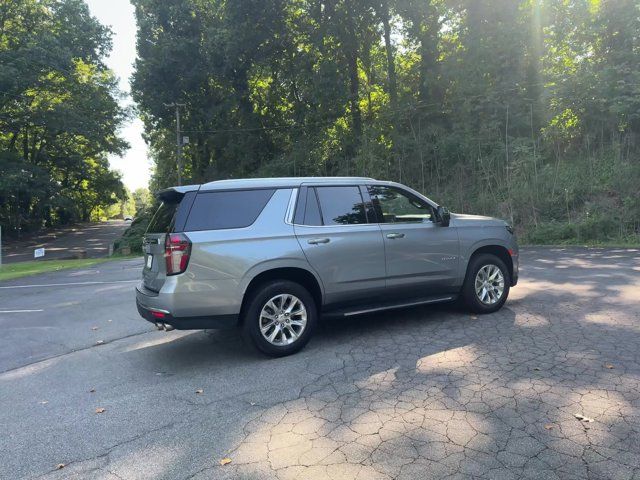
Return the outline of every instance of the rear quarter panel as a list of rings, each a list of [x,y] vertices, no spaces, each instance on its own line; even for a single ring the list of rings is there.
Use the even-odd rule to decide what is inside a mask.
[[[294,234],[293,226],[284,221],[292,189],[279,189],[273,195],[253,225],[245,228],[203,231],[185,232],[192,242],[192,251],[187,273],[171,278],[175,280],[170,287],[176,298],[174,305],[175,315],[181,316],[238,314],[240,310],[244,291],[252,278],[263,271],[281,266],[300,266],[309,270],[308,265]]]

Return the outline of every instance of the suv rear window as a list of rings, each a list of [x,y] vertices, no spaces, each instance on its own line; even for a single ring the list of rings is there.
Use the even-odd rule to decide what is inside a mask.
[[[150,222],[147,229],[146,233],[169,233],[172,229],[176,213],[179,203],[162,202]]]
[[[276,189],[258,189],[254,190],[222,191],[198,193],[192,207],[184,229],[189,231],[225,229],[246,227],[254,223],[274,193]]]

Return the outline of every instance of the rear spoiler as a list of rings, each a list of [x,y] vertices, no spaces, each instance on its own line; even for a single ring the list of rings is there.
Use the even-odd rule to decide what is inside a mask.
[[[176,186],[161,190],[156,194],[157,198],[163,202],[172,203],[178,203],[187,192],[200,190],[200,185],[189,185],[187,186]]]

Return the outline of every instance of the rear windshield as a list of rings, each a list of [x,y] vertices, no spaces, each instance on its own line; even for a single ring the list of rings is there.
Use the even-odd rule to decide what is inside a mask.
[[[161,204],[150,222],[146,233],[169,233],[172,229],[176,213],[179,203],[162,202]]]
[[[219,229],[242,228],[253,224],[274,193],[275,189],[259,189],[251,190],[208,192],[198,193],[195,199],[185,226],[185,231],[211,230]]]

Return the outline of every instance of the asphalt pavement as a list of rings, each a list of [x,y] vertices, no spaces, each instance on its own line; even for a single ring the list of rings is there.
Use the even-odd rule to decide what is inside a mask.
[[[110,244],[121,236],[131,223],[120,220],[111,220],[103,222],[85,223],[48,230],[40,234],[29,236],[23,239],[9,240],[3,237],[2,252],[2,263],[13,263],[34,260],[34,250],[38,248],[45,248],[45,256],[40,258],[39,261],[44,261],[52,259],[60,259],[75,258],[81,255],[87,258],[102,258],[108,256]]]
[[[140,272],[141,260],[114,261],[77,271],[64,271],[0,283],[0,478],[197,479],[288,479],[559,478],[563,479],[640,478],[640,250],[540,248],[523,250],[521,280],[501,312],[480,317],[448,305],[322,322],[316,336],[302,352],[283,359],[267,359],[245,346],[235,331],[158,332],[136,314],[133,289]]]

